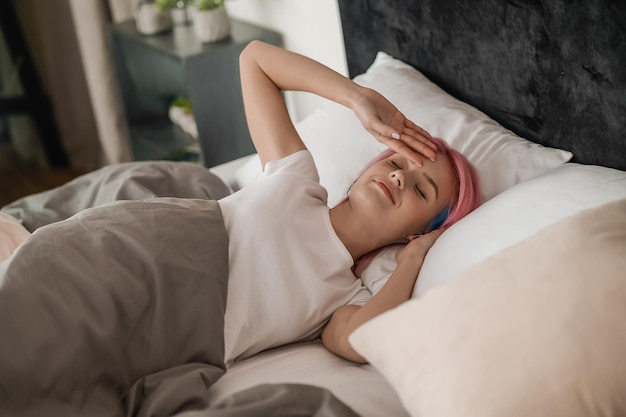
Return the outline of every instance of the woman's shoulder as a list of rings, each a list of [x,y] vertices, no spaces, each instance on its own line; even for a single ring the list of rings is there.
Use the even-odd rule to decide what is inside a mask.
[[[259,179],[282,173],[302,175],[319,182],[319,176],[312,154],[307,150],[301,150],[280,159],[267,162],[263,170],[258,177]]]

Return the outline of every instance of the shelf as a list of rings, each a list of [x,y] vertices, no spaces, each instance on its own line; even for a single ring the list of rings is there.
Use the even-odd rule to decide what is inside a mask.
[[[209,53],[214,50],[218,50],[226,45],[246,43],[253,39],[262,39],[268,37],[268,31],[263,29],[231,18],[231,35],[227,38],[220,41],[207,43],[203,43],[195,36],[193,25],[179,26],[174,26],[169,30],[159,34],[151,35],[145,35],[138,32],[134,19],[132,19],[116,24],[114,28],[120,34],[139,43],[147,45],[165,54],[180,60],[205,53]]]
[[[279,34],[248,23],[231,20],[232,28],[231,36],[221,41],[210,43],[201,43],[196,37],[192,26],[175,27],[171,30],[160,34],[147,36],[138,33],[134,21],[130,20],[109,26],[109,34],[127,122],[131,133],[132,146],[136,160],[171,159],[195,159],[210,167],[255,152],[246,123],[239,75],[239,54],[251,40],[257,39],[273,44],[279,44]],[[198,133],[198,142],[177,126],[170,123],[168,116],[169,105],[179,96],[186,97],[191,101]],[[190,152],[188,146],[194,145],[202,150]],[[158,120],[155,122],[143,123],[147,120]]]

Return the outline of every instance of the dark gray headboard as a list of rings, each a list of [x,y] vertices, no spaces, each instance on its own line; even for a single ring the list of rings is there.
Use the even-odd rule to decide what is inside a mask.
[[[339,0],[339,4],[350,75],[354,76],[364,71],[372,62],[377,51],[381,50],[414,66],[452,95],[473,105],[519,135],[538,143],[572,151],[576,162],[600,165],[626,170],[626,0],[421,0]]]

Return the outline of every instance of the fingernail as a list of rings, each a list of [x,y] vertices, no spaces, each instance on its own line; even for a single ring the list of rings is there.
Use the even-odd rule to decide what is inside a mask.
[[[400,135],[398,133],[394,132],[391,135],[391,137],[397,140],[401,139],[400,138]]]

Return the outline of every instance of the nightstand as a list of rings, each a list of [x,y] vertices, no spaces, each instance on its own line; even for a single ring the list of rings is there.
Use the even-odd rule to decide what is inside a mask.
[[[255,152],[246,124],[239,77],[239,54],[250,41],[257,39],[277,46],[281,40],[279,34],[248,23],[232,20],[232,36],[222,41],[207,44],[198,41],[191,26],[175,26],[172,30],[162,34],[146,36],[138,33],[134,19],[109,26],[109,34],[126,116],[129,126],[135,160],[167,159],[186,159],[185,150],[195,142],[194,138],[169,121],[168,112],[171,102],[179,96],[188,97],[191,101],[197,128],[202,163],[209,167]]]

